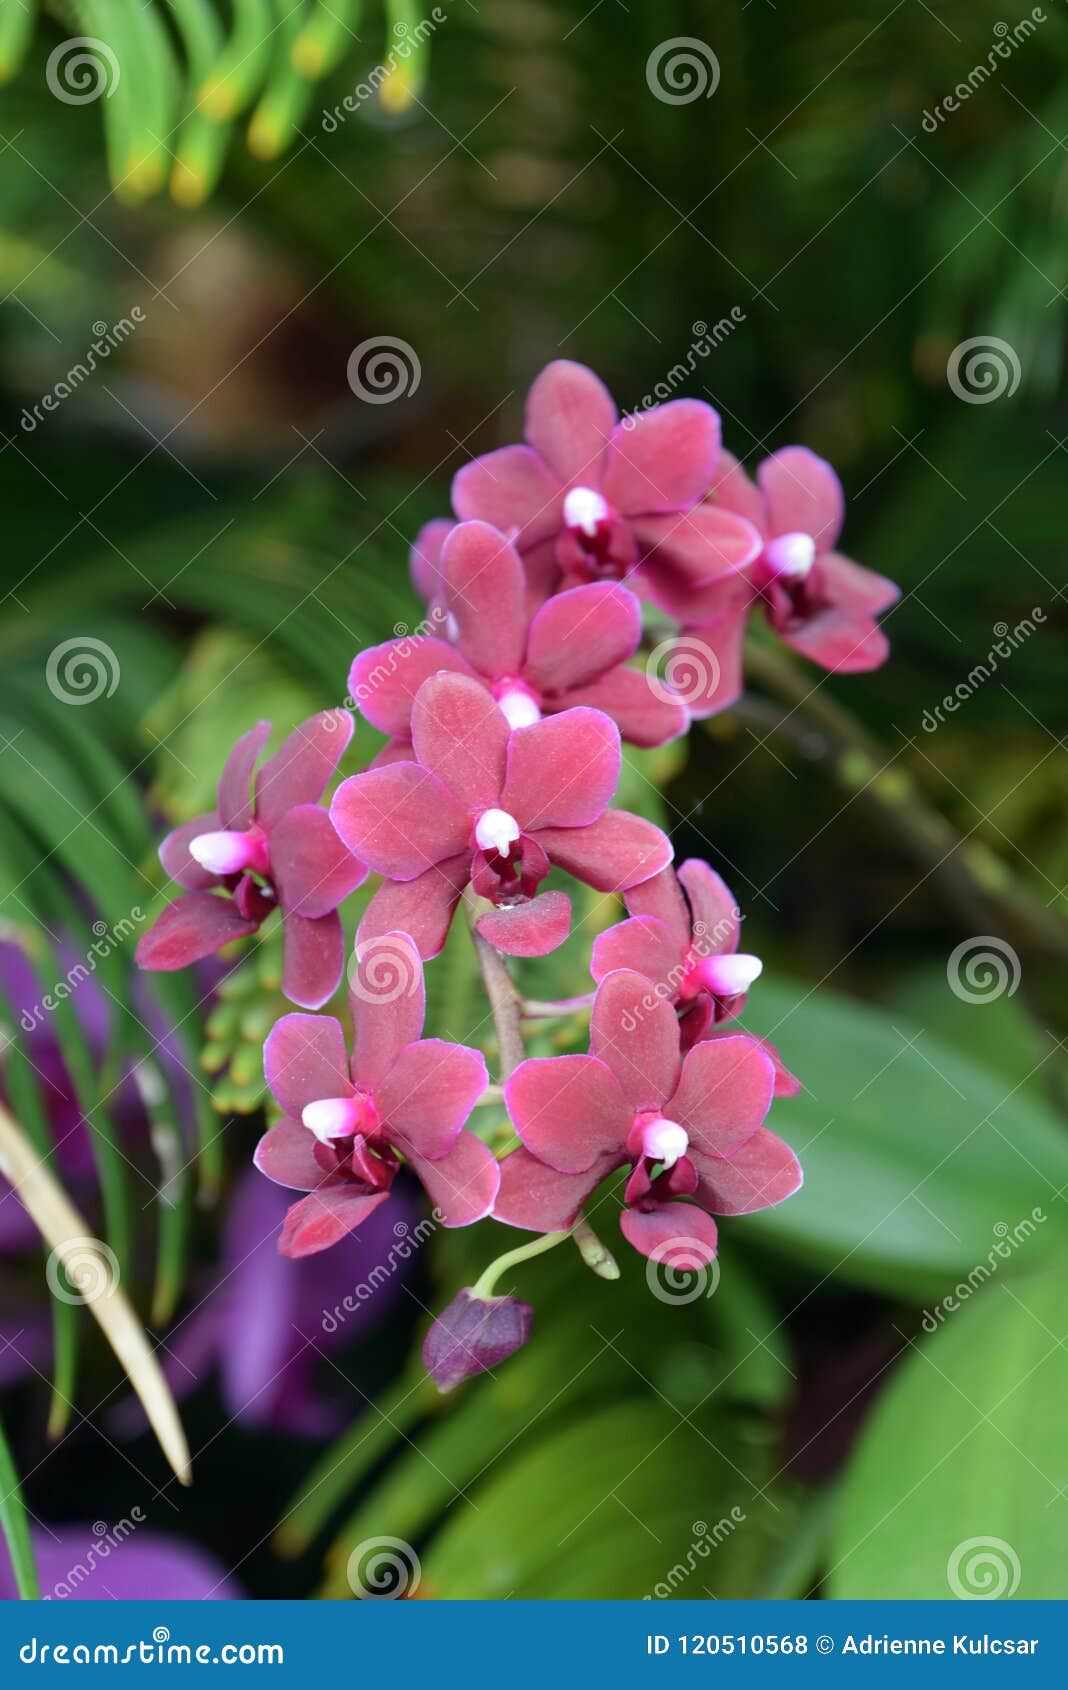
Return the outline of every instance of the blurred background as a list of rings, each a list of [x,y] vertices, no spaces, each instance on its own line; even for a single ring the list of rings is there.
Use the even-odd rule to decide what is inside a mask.
[[[5,549],[0,708],[0,939],[3,1096],[108,1242],[184,1409],[197,1483],[178,1489],[79,1299],[46,1284],[41,1246],[13,1199],[0,1202],[0,1412],[37,1544],[62,1569],[135,1520],[74,1593],[111,1595],[158,1535],[212,1559],[203,1588],[261,1596],[359,1595],[359,1554],[396,1538],[416,1560],[401,1586],[416,1596],[941,1596],[988,1577],[987,1594],[1068,1595],[1064,1313],[1066,825],[1064,333],[1068,288],[1068,24],[1061,8],[968,4],[487,0],[428,9],[333,6],[344,22],[317,81],[291,72],[293,42],[324,8],[147,4],[119,36],[97,5],[7,6],[0,30],[0,388]],[[664,821],[679,857],[706,855],[735,891],[765,969],[746,1023],[773,1036],[808,1090],[772,1114],[806,1166],[806,1191],[778,1213],[725,1223],[715,1294],[656,1301],[635,1258],[612,1287],[556,1254],[522,1269],[514,1287],[537,1308],[536,1341],[497,1373],[442,1401],[418,1376],[427,1315],[493,1253],[483,1234],[423,1239],[414,1191],[375,1234],[300,1269],[275,1257],[276,1194],[248,1170],[263,1118],[261,1040],[282,1005],[271,942],[196,978],[135,976],[132,949],[164,893],[154,847],[164,827],[204,809],[229,743],[260,715],[279,729],[343,700],[354,650],[418,622],[407,551],[421,521],[447,512],[450,475],[473,455],[520,437],[525,388],[555,356],[592,364],[626,411],[659,388],[711,401],[746,467],[796,441],[832,460],[847,490],[846,552],[902,584],[885,669],[849,680],[755,664],[741,705],[635,764],[626,800]],[[453,944],[431,971],[434,1031],[461,1039],[480,1017],[469,959]],[[181,126],[214,44],[237,109],[210,139]],[[63,78],[62,48],[77,34],[106,42],[93,94]],[[540,996],[583,991],[591,925],[538,984]],[[96,936],[92,976],[41,1009]],[[394,356],[390,390],[369,383],[367,345]],[[358,769],[379,743],[362,723],[344,769]]]

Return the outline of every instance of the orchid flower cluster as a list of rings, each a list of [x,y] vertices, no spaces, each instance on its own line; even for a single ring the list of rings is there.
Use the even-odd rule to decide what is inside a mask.
[[[650,1262],[699,1273],[717,1254],[716,1216],[743,1214],[784,1201],[802,1182],[793,1151],[764,1124],[773,1100],[801,1089],[771,1046],[737,1024],[762,962],[740,950],[740,911],[720,876],[699,859],[674,868],[671,842],[653,822],[611,806],[620,780],[621,745],[662,746],[739,696],[746,620],[755,609],[793,649],[839,673],[874,668],[888,653],[876,616],[896,599],[896,587],[836,552],[844,501],[834,470],[805,448],[785,448],[760,465],[755,485],[721,445],[718,415],[708,404],[682,398],[621,421],[603,384],[581,364],[554,362],[536,380],[527,399],[526,439],[464,466],[452,484],[454,519],[428,523],[413,546],[412,577],[430,605],[430,629],[359,653],[350,671],[350,699],[388,742],[368,768],[339,782],[327,811],[320,803],[354,731],[348,710],[329,710],[304,723],[263,763],[270,725],[261,721],[237,742],[222,771],[215,809],[175,829],[161,845],[162,866],[184,890],[141,941],[137,958],[146,969],[180,969],[255,931],[277,906],[282,921],[284,994],[303,1011],[319,1011],[338,990],[345,962],[339,907],[372,871],[381,879],[362,915],[348,977],[352,1044],[334,1016],[294,1012],[279,1019],[265,1042],[265,1078],[281,1113],[255,1153],[259,1171],[296,1194],[278,1241],[283,1256],[302,1258],[345,1238],[386,1201],[402,1168],[420,1180],[442,1225],[463,1227],[488,1217],[538,1237],[501,1257],[433,1323],[423,1352],[442,1389],[498,1363],[528,1339],[531,1308],[492,1291],[504,1266],[570,1236],[605,1278],[618,1270],[590,1227],[590,1204],[622,1169],[622,1236]],[[622,894],[627,917],[595,938],[590,965],[595,991],[542,1011],[591,1014],[588,1053],[525,1057],[524,1005],[503,958],[544,957],[569,939],[572,915],[567,893],[544,885],[553,867],[604,894]],[[513,1147],[500,1157],[469,1124],[477,1105],[496,1096],[481,1050],[424,1037],[424,963],[441,953],[459,904],[465,905],[492,1012]],[[682,695],[631,661],[643,643],[643,604],[708,653],[708,687]]]

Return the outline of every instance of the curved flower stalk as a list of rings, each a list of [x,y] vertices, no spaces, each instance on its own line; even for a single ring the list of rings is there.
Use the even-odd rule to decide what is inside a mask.
[[[281,912],[284,936],[283,990],[291,1000],[307,1008],[321,1007],[337,987],[343,966],[343,941],[337,905],[365,879],[367,870],[340,842],[319,800],[352,736],[353,721],[345,710],[323,712],[300,725],[256,773],[254,795],[249,793],[253,770],[270,734],[270,723],[262,720],[235,744],[218,783],[216,808],[168,833],[159,850],[163,867],[186,892],[169,906],[138,944],[137,960],[144,969],[169,971],[182,968],[255,931],[277,907]]]
[[[888,650],[874,619],[897,590],[834,551],[842,521],[842,492],[831,468],[801,447],[775,453],[752,482],[721,447],[719,419],[709,405],[682,399],[621,421],[606,388],[584,366],[560,360],[537,377],[526,404],[526,441],[468,463],[452,484],[454,517],[427,524],[413,546],[411,572],[434,609],[430,632],[357,653],[349,678],[353,700],[390,742],[371,766],[341,781],[326,811],[318,803],[353,729],[344,711],[312,718],[250,780],[269,730],[261,723],[237,743],[220,781],[217,811],[170,834],[160,856],[185,891],[141,945],[146,967],[177,968],[256,928],[275,903],[281,907],[286,951],[283,992],[303,1009],[322,1007],[338,985],[342,960],[338,907],[370,870],[382,877],[362,917],[350,979],[351,1054],[340,1021],[329,1015],[285,1014],[265,1038],[265,1077],[284,1118],[261,1139],[255,1163],[276,1184],[302,1194],[288,1209],[278,1243],[283,1256],[307,1258],[361,1229],[406,1173],[422,1183],[441,1225],[468,1225],[487,1217],[531,1234],[455,1295],[428,1331],[423,1360],[443,1391],[496,1366],[530,1338],[534,1309],[498,1282],[570,1237],[587,1267],[610,1283],[620,1272],[585,1211],[620,1199],[623,1237],[649,1260],[700,1272],[717,1254],[717,1220],[786,1201],[802,1183],[795,1154],[765,1123],[773,1099],[801,1089],[772,1046],[737,1025],[762,962],[739,948],[742,918],[728,887],[707,863],[691,858],[674,871],[671,841],[649,820],[610,807],[619,785],[621,736],[642,747],[664,743],[737,695],[743,623],[756,604],[787,643],[834,670],[872,668]],[[492,1019],[504,1100],[520,1143],[499,1158],[467,1124],[477,1103],[496,1099],[481,1051],[424,1037],[423,962],[439,954],[463,898]],[[545,884],[552,868],[625,901],[627,916],[594,939],[595,995],[530,1004],[511,975],[507,959],[544,956],[569,938],[572,911],[566,893]],[[710,681],[685,695],[629,666],[641,640],[641,599],[676,621],[707,655]],[[592,1008],[588,1053],[527,1057],[527,1018],[567,1018]]]

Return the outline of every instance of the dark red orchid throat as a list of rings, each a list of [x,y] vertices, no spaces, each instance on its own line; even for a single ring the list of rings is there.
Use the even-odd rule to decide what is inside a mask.
[[[540,885],[547,875],[550,865],[546,854],[533,838],[521,832],[508,849],[507,854],[491,845],[488,849],[478,847],[476,829],[476,849],[472,869],[472,888],[478,895],[487,899],[499,908],[509,908],[528,902],[536,896]]]
[[[401,1159],[387,1141],[370,1094],[357,1092],[352,1104],[363,1107],[363,1126],[350,1137],[315,1143],[313,1153],[324,1173],[355,1182],[369,1193],[389,1190],[402,1164]]]
[[[803,531],[781,533],[768,541],[754,568],[753,580],[772,626],[779,632],[796,631],[828,603],[825,574],[813,535]]]
[[[566,578],[588,581],[625,580],[633,571],[638,561],[638,549],[631,529],[601,494],[592,488],[573,487],[565,496],[563,508],[564,522],[555,542],[555,557]]]
[[[240,876],[228,876],[223,879],[222,885],[231,891],[239,911],[248,920],[261,923],[277,905],[277,892],[268,877],[260,880],[247,873]]]

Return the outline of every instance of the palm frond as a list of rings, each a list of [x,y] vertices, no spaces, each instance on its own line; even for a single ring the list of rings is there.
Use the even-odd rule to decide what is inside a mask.
[[[117,10],[108,0],[46,0],[45,8],[69,34],[58,41],[54,29],[43,29],[48,87],[57,99],[71,105],[98,104],[102,113],[109,170],[117,196],[136,205],[169,184],[172,198],[185,208],[201,204],[215,189],[237,119],[248,112],[247,149],[261,160],[273,159],[292,145],[315,92],[315,84],[357,48],[357,0],[230,0],[164,0]],[[392,116],[408,110],[424,82],[431,29],[408,0],[386,0],[381,61],[371,74],[374,93]],[[0,8],[0,82],[10,81],[27,64],[40,18],[36,1],[22,0]]]

